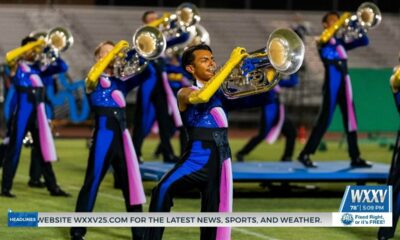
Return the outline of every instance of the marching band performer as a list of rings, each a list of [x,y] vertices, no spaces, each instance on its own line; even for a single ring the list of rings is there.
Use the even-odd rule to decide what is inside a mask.
[[[28,182],[28,186],[33,187],[40,188],[45,187],[45,185],[41,180],[42,173],[40,163],[40,150],[34,147],[32,147],[31,152],[31,162],[30,166],[29,173],[30,178]],[[46,115],[48,119],[49,124],[51,125],[51,122],[54,118],[54,107],[50,101],[47,95],[49,86],[54,86],[56,85],[56,81],[53,76],[54,75],[47,75],[49,76],[44,76],[42,79],[44,86],[45,92],[45,96],[44,101],[45,105]],[[57,63],[55,62],[51,65],[56,65]]]
[[[93,211],[98,189],[110,165],[112,165],[121,187],[125,201],[125,205],[128,212],[142,212],[142,205],[146,200],[142,184],[137,157],[135,152],[127,126],[125,109],[126,105],[125,98],[129,91],[140,84],[141,79],[155,78],[155,69],[150,65],[140,74],[131,76],[121,79],[114,76],[114,67],[112,61],[105,68],[94,87],[87,79],[87,88],[92,108],[95,114],[95,118],[96,122],[93,137],[93,143],[90,148],[88,163],[84,183],[80,191],[77,201],[76,208],[76,212],[89,212]],[[97,62],[96,66],[104,60],[116,55],[120,51],[124,41],[119,42],[116,46],[112,41],[106,41],[99,44],[94,53]],[[86,228],[80,227],[73,227],[70,231],[71,238],[74,240],[82,239],[86,232]],[[134,240],[142,239],[142,228],[132,228],[132,236]]]
[[[134,127],[132,137],[136,152],[140,160],[142,159],[142,154],[141,150],[143,145],[144,138],[149,134],[154,121],[154,115],[158,123],[160,140],[161,140],[161,148],[164,162],[176,162],[177,158],[174,153],[170,140],[170,131],[174,126],[171,118],[168,113],[167,94],[165,90],[165,84],[163,84],[163,78],[165,74],[164,67],[165,64],[162,58],[155,59],[149,63],[156,69],[157,74],[157,78],[153,79],[148,79],[140,84],[137,95],[136,108],[134,118]],[[142,20],[144,24],[149,24],[157,19],[158,15],[153,11],[148,11],[143,14]]]
[[[244,162],[244,156],[248,154],[264,139],[271,144],[275,142],[281,132],[286,138],[286,143],[284,152],[281,158],[281,161],[290,161],[292,160],[297,132],[292,122],[286,117],[284,105],[280,103],[279,96],[280,88],[283,87],[291,88],[298,84],[298,77],[296,73],[289,76],[288,80],[282,79],[279,83],[279,85],[274,87],[275,88],[268,92],[270,100],[268,104],[264,105],[262,108],[260,124],[261,126],[257,135],[252,138],[242,149],[237,152],[236,157],[239,162]]]
[[[361,158],[357,140],[357,125],[356,116],[352,93],[352,89],[350,77],[348,73],[347,60],[347,51],[359,47],[368,45],[369,41],[365,32],[362,32],[362,36],[353,40],[348,42],[343,38],[333,36],[325,43],[319,43],[319,54],[325,68],[325,80],[323,88],[323,100],[318,119],[304,148],[297,159],[306,167],[312,168],[317,167],[310,158],[310,154],[314,154],[332,119],[336,105],[339,105],[342,113],[344,126],[347,137],[349,155],[351,159],[351,167],[371,167],[372,165]],[[340,19],[340,15],[336,12],[327,12],[322,19],[322,24],[325,29],[332,29]]]
[[[378,233],[378,240],[384,240],[388,239],[393,238],[395,233],[400,213],[400,204],[399,200],[400,186],[400,153],[400,130],[398,130],[396,141],[393,153],[392,160],[387,183],[388,185],[392,185],[393,189],[393,208],[392,223],[392,227],[380,227]],[[400,112],[400,64],[394,69],[394,73],[390,79],[390,84],[394,97],[395,102],[398,112]],[[400,54],[399,56],[399,62],[400,60]]]
[[[55,148],[51,132],[47,122],[47,118],[44,107],[44,101],[43,97],[44,91],[42,78],[52,75],[59,72],[64,72],[68,69],[65,62],[59,58],[55,59],[55,64],[47,66],[45,70],[43,70],[36,59],[36,49],[42,42],[32,37],[27,37],[22,40],[21,49],[26,47],[27,49],[18,63],[15,75],[13,79],[14,85],[17,91],[17,105],[11,120],[10,143],[5,153],[4,166],[2,180],[2,196],[9,197],[16,197],[11,192],[12,184],[19,161],[23,139],[28,131],[31,131],[34,142],[33,148],[40,149],[40,164],[47,188],[52,196],[69,196],[69,194],[62,190],[56,183],[56,178],[50,162],[57,160]]]
[[[166,67],[165,71],[166,71],[168,75],[168,79],[169,87],[172,91],[173,94],[169,93],[169,98],[175,97],[173,99],[169,99],[168,103],[170,111],[171,117],[173,118],[175,126],[170,130],[170,134],[171,138],[175,133],[177,129],[179,132],[180,152],[180,156],[182,156],[186,147],[187,141],[188,141],[187,136],[186,130],[184,129],[180,114],[179,112],[175,112],[173,108],[177,106],[177,101],[176,99],[178,91],[183,87],[191,86],[191,84],[187,77],[187,73],[183,71],[180,62],[180,56],[173,54],[175,55],[167,57],[166,62]],[[156,157],[162,153],[162,149],[161,144],[159,144],[154,154]]]
[[[168,212],[173,204],[173,198],[176,194],[196,188],[202,192],[202,201],[201,212],[232,212],[232,183],[231,156],[227,136],[227,130],[228,126],[226,112],[235,108],[254,107],[254,103],[263,105],[268,99],[266,94],[261,94],[249,97],[240,98],[235,100],[228,100],[218,88],[227,77],[232,70],[247,54],[243,48],[234,48],[230,58],[218,74],[214,72],[216,65],[210,47],[202,44],[190,47],[183,53],[182,64],[185,70],[193,76],[195,82],[194,86],[182,88],[178,94],[178,103],[182,116],[185,128],[188,130],[189,142],[184,155],[172,170],[168,172],[153,190],[150,206],[150,212]],[[201,228],[201,239],[205,240],[218,239],[230,240],[230,228],[225,227],[217,228]],[[145,233],[145,239],[151,240],[162,239],[164,228],[158,227],[156,228],[146,228]]]

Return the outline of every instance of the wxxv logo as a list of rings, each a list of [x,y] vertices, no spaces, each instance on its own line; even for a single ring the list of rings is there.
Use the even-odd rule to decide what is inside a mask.
[[[392,186],[347,186],[340,208],[340,212],[391,212],[392,208]]]

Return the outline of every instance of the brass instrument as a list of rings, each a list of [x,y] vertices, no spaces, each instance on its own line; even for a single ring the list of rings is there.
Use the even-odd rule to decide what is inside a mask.
[[[196,35],[196,27],[201,20],[198,9],[194,4],[186,2],[179,5],[176,10],[174,14],[168,13],[164,13],[162,17],[148,24],[148,26],[151,26],[159,28],[167,39],[178,38],[184,33],[189,33],[188,39],[181,43],[172,46],[168,46],[166,53],[168,55],[173,55],[181,53],[187,45],[191,43],[193,39]]]
[[[59,56],[60,52],[66,51],[73,43],[73,38],[71,33],[66,29],[60,27],[56,27],[47,32],[40,31],[32,33],[28,35],[37,39],[37,41],[28,43],[24,46],[19,47],[12,50],[7,53],[5,59],[7,64],[11,66],[15,64],[24,54],[32,50],[36,52],[36,60],[40,62],[42,66],[46,66],[52,63]]]
[[[210,45],[210,37],[208,32],[205,28],[205,27],[199,24],[195,24],[197,25],[193,26],[193,36],[189,44],[188,44],[189,46],[203,44]]]
[[[223,92],[227,98],[232,99],[238,98],[255,94],[268,91],[276,85],[281,80],[282,74],[287,75],[295,73],[301,67],[304,57],[304,45],[302,41],[296,33],[289,29],[282,28],[276,30],[271,33],[266,44],[266,48],[261,51],[257,51],[244,58],[241,63],[236,66],[232,71],[230,75],[224,82],[221,87]]]
[[[32,37],[38,39],[45,39],[48,33],[46,32],[48,31],[40,30],[39,31],[35,31],[30,33],[29,36],[30,37]]]
[[[162,17],[148,24],[148,26],[157,27],[167,36],[172,36],[177,33],[178,30],[186,31],[187,28],[194,25],[200,21],[200,17],[199,12],[197,8],[194,4],[186,2],[179,5],[176,10],[175,14],[168,13],[164,13]]]
[[[369,30],[377,27],[380,23],[382,19],[382,15],[378,7],[373,3],[369,2],[365,2],[358,7],[356,14],[351,15],[351,13],[347,12],[343,13],[339,19],[334,25],[329,28],[324,30],[320,37],[318,42],[321,44],[325,43],[331,38],[340,30],[341,30],[344,37],[348,39],[351,38],[357,38],[365,32]]]
[[[208,32],[202,25],[198,24],[192,26],[187,29],[189,33],[189,39],[183,43],[170,46],[166,49],[165,54],[168,58],[168,56],[172,56],[181,55],[187,46],[188,47],[196,45],[203,44],[209,45],[210,43],[210,37]]]
[[[90,70],[85,80],[87,90],[91,91],[97,86],[99,77],[107,67],[112,66],[115,77],[122,79],[125,79],[135,75],[143,71],[146,67],[148,63],[148,60],[154,59],[160,56],[165,51],[166,43],[164,35],[156,28],[148,26],[143,26],[136,31],[132,38],[132,47],[130,47],[128,41],[122,40],[116,44],[112,50],[103,58],[98,61]],[[145,58],[144,62],[140,57]]]
[[[69,30],[61,27],[58,27],[51,29],[48,33],[45,38],[47,45],[42,52],[40,57],[39,58],[42,66],[47,66],[51,64],[53,62],[60,56],[61,52],[63,52],[70,48],[73,44],[74,43],[74,39],[72,35]]]

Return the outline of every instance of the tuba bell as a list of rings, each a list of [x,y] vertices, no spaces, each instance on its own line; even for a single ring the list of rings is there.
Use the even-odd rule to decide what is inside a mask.
[[[339,31],[341,31],[341,33],[347,40],[350,39],[358,38],[364,33],[371,29],[376,28],[380,23],[382,19],[382,15],[378,7],[374,3],[370,2],[365,2],[358,7],[356,14],[352,14],[348,12],[343,13],[339,19],[331,28],[325,29],[319,38],[318,42],[321,44],[327,43],[326,42]]]
[[[304,45],[302,41],[296,33],[289,29],[282,28],[276,30],[271,33],[266,44],[266,48],[252,53],[243,59],[241,63],[236,66],[228,77],[221,86],[223,92],[227,98],[232,99],[248,96],[268,91],[274,87],[281,79],[282,75],[287,75],[295,73],[301,67],[304,57]]]
[[[88,91],[92,90],[97,86],[99,77],[109,65],[112,65],[115,77],[122,79],[126,79],[135,75],[143,71],[148,64],[148,60],[154,59],[160,56],[164,52],[166,45],[166,40],[163,34],[156,28],[148,26],[143,26],[136,31],[132,38],[132,48],[127,41],[123,40],[117,43],[111,51],[103,58],[98,61],[90,70],[85,80],[86,86]]]

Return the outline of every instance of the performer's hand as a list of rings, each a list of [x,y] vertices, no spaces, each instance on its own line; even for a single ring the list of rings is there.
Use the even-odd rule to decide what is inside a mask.
[[[394,71],[393,75],[390,78],[390,84],[393,92],[396,93],[399,91],[400,87],[400,80],[399,76],[397,76],[398,71],[400,71],[400,66],[399,66],[395,68]]]
[[[237,47],[232,50],[231,55],[229,61],[231,63],[235,65],[237,65],[244,57],[248,56],[248,53],[247,53],[245,48],[239,47]]]

